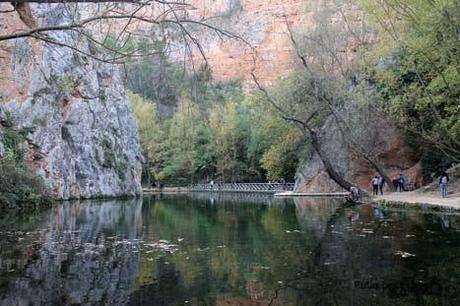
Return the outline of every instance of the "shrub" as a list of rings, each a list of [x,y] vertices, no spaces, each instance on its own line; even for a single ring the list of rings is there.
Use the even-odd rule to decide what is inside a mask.
[[[0,158],[0,209],[11,208],[20,208],[33,207],[45,203],[48,199],[46,195],[47,191],[43,180],[24,162],[22,149],[19,149],[19,144],[25,140],[25,135],[30,131],[27,129],[16,130],[10,126],[2,127],[0,139],[4,147],[4,154]]]

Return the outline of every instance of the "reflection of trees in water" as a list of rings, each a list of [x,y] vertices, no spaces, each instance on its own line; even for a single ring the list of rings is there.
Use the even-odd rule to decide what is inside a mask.
[[[281,201],[277,204],[264,205],[239,200],[234,202],[224,200],[220,201],[198,200],[193,196],[181,197],[163,197],[150,205],[144,205],[144,213],[146,225],[145,238],[149,240],[165,239],[174,241],[179,237],[184,238],[180,245],[180,251],[168,258],[168,269],[159,269],[165,264],[158,261],[150,261],[150,265],[141,258],[143,267],[151,272],[151,277],[145,276],[133,296],[133,303],[149,298],[161,304],[162,295],[172,296],[166,292],[159,294],[169,286],[174,286],[173,290],[178,291],[171,305],[188,300],[195,305],[213,305],[217,303],[236,303],[240,305],[253,305],[252,300],[267,304],[279,280],[287,278],[292,272],[292,267],[301,267],[309,250],[301,242],[302,238],[300,233],[286,233],[299,228],[295,208],[290,201]],[[171,282],[171,278],[175,278],[178,282]],[[172,269],[179,274],[171,273]],[[170,271],[167,274],[160,271]]]
[[[272,305],[322,305],[416,304],[420,279],[431,286],[436,283],[446,284],[450,289],[460,277],[460,271],[456,266],[460,241],[455,225],[459,224],[459,216],[415,213],[406,211],[378,210],[368,205],[352,208],[344,208],[339,200],[324,199],[285,201],[260,204],[246,200],[211,200],[185,196],[145,197],[143,204],[136,201],[64,204],[51,210],[37,246],[27,257],[29,261],[19,277],[12,277],[0,293],[3,305],[9,305],[46,302],[50,304],[65,303],[178,305],[190,301],[190,305],[266,305],[273,301]],[[165,239],[176,245],[178,250],[172,254],[153,251],[145,245],[138,251],[138,238],[150,243]],[[443,294],[438,289],[432,289],[428,295],[438,304],[443,301],[438,297]],[[413,253],[416,257],[402,258],[393,254],[397,250]]]
[[[274,204],[276,205],[288,203],[290,201],[287,199],[274,198],[273,194],[264,193],[260,193],[254,192],[255,193],[240,192],[242,193],[234,192],[193,192],[189,193],[180,195],[162,195],[157,198],[160,199],[169,199],[167,198],[177,199],[178,197],[187,198],[198,201],[205,201],[211,203],[235,203],[242,204],[240,203],[262,204],[267,205]]]
[[[247,197],[235,196],[233,202],[224,197],[213,201],[209,200],[209,194],[205,194],[203,199],[197,200],[195,194],[191,196],[158,197],[151,205],[144,205],[144,214],[156,222],[146,222],[146,236],[150,240],[183,238],[185,242],[181,246],[181,254],[172,256],[168,269],[161,269],[162,263],[157,261],[145,262],[146,269],[152,272],[151,278],[145,277],[134,294],[133,304],[150,299],[161,304],[162,296],[169,297],[172,304],[190,300],[194,305],[212,304],[267,305],[281,282],[285,285],[291,279],[300,277],[297,273],[311,273],[315,266],[315,251],[326,232],[331,219],[336,214],[343,201],[331,199],[303,200],[297,199],[294,206],[291,200],[273,201],[268,205],[251,205]],[[276,305],[300,305],[305,301],[311,300],[298,291],[281,291]],[[177,293],[174,299],[163,290],[168,287]],[[313,274],[308,277],[314,287],[319,283]]]
[[[135,239],[140,237],[142,225],[141,204],[138,200],[125,201],[66,203],[51,209],[46,231],[41,245],[31,257],[25,268],[24,275],[11,280],[8,286],[2,295],[2,305],[9,305],[70,304],[74,303],[97,304],[101,303],[114,304],[122,304],[128,301],[130,289],[138,268],[138,257],[137,248],[128,242],[116,244],[112,236],[121,235],[125,238]]]
[[[340,208],[331,218],[314,254],[314,260],[311,266],[288,281],[278,290],[272,304],[282,304],[282,296],[288,292],[299,295],[299,305],[319,304],[324,305],[367,305],[422,304],[426,303],[443,304],[458,304],[460,300],[459,284],[460,270],[444,264],[447,262],[459,262],[455,250],[460,244],[460,240],[456,231],[444,227],[442,223],[447,216],[409,212],[377,211],[372,206],[366,205],[351,209]],[[449,224],[459,222],[459,216],[449,215]],[[416,255],[402,258],[398,251]],[[359,219],[351,222],[352,213],[358,213]],[[448,238],[447,244],[441,242]],[[430,239],[427,235],[436,235]]]

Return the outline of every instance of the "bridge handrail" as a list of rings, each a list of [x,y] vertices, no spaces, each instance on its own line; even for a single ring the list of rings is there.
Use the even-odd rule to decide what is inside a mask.
[[[190,186],[190,190],[197,191],[261,191],[265,192],[284,191],[293,191],[295,184],[293,183],[216,183],[214,184],[194,184]]]

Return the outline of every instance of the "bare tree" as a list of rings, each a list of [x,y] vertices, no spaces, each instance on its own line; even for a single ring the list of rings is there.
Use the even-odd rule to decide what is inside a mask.
[[[47,43],[69,48],[84,55],[100,61],[119,64],[128,58],[132,58],[151,55],[157,53],[134,47],[126,48],[135,37],[147,37],[158,36],[158,39],[166,40],[168,48],[173,48],[170,43],[174,34],[179,43],[174,51],[181,52],[190,56],[197,51],[206,62],[205,52],[192,28],[196,27],[213,32],[221,38],[230,38],[244,40],[239,36],[211,25],[205,18],[195,16],[191,13],[196,9],[190,4],[185,1],[139,0],[72,0],[68,1],[54,0],[13,1],[11,9],[0,11],[0,15],[16,13],[27,28],[20,30],[0,34],[0,43],[20,38],[29,38]],[[62,24],[41,26],[30,6],[31,2],[41,4],[59,3],[65,6],[69,12],[69,22]],[[73,45],[55,39],[51,34],[57,31],[73,32],[86,39],[102,51],[97,54],[93,53]]]
[[[286,20],[287,34],[291,41],[293,49],[305,76],[303,101],[299,101],[303,108],[304,112],[293,111],[277,103],[259,83],[254,73],[253,78],[256,84],[270,102],[279,112],[284,119],[293,122],[299,126],[321,160],[330,178],[343,188],[348,190],[353,184],[345,179],[335,168],[333,162],[323,148],[321,136],[321,130],[324,124],[333,124],[338,130],[350,149],[365,160],[388,182],[391,182],[385,168],[378,159],[379,153],[377,149],[381,140],[375,133],[375,123],[372,122],[374,118],[367,116],[360,116],[360,122],[349,119],[350,109],[357,108],[353,100],[350,93],[351,67],[352,61],[348,52],[357,53],[357,49],[369,43],[369,31],[364,23],[352,24],[340,5],[334,1],[330,1],[329,6],[320,8],[317,14],[315,29],[300,29],[295,32]],[[329,25],[332,14],[340,16],[342,24],[338,27]],[[361,129],[356,129],[356,124],[360,125]],[[361,111],[356,109],[356,114]],[[323,119],[318,120],[318,116]]]

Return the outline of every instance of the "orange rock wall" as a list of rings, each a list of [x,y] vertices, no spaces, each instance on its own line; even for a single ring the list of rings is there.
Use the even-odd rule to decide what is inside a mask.
[[[29,82],[28,82],[32,66],[32,57],[22,58],[17,54],[15,59],[12,51],[15,44],[14,40],[0,42],[0,102],[16,99],[20,101],[25,98],[28,90]],[[0,23],[0,35],[9,34],[25,30],[27,30],[27,28],[15,12],[10,13],[2,13]],[[18,74],[18,70],[14,69],[14,63],[28,61],[30,65],[25,65],[30,69],[21,69],[21,75]],[[12,9],[12,6],[8,3],[0,3],[0,11],[8,11]]]
[[[315,29],[319,12],[329,9],[337,10],[336,1],[328,0],[233,0],[196,0],[192,3],[197,7],[197,13],[202,19],[212,16],[217,19],[216,26],[241,36],[249,44],[235,39],[208,39],[204,41],[203,45],[215,79],[222,80],[233,78],[243,79],[246,88],[253,88],[251,72],[255,74],[263,85],[268,86],[272,85],[277,79],[285,77],[301,64],[292,46],[287,25],[293,30],[301,29],[306,31]],[[340,4],[340,11],[348,16],[347,22],[356,23],[362,19],[362,14],[354,0],[342,0]],[[341,13],[336,12],[329,17],[328,22],[345,26],[345,21]],[[347,58],[353,56],[352,45],[343,45]],[[353,37],[350,36],[349,42],[353,42]]]

